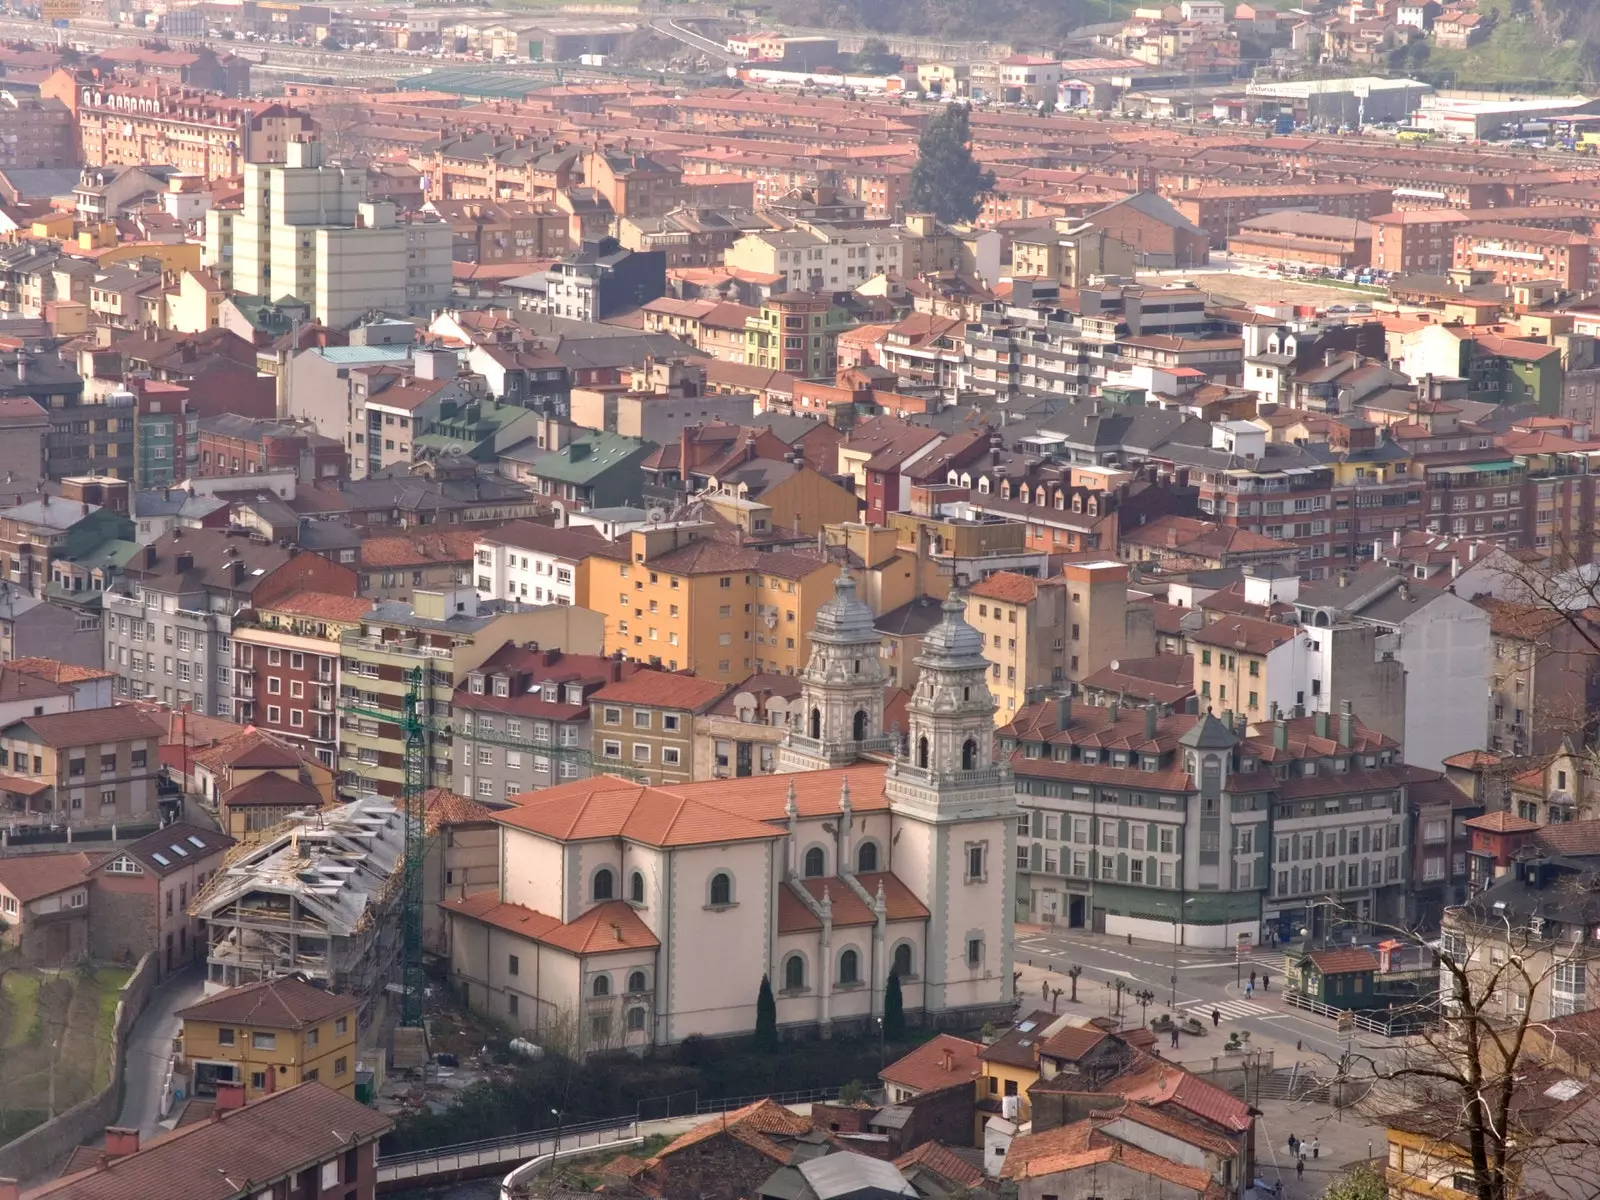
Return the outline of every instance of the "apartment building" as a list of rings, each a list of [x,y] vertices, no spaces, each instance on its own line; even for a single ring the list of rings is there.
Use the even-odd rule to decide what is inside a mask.
[[[407,694],[415,684],[426,731],[425,770],[427,787],[457,778],[452,759],[452,732],[447,720],[458,682],[507,643],[555,645],[579,654],[600,654],[603,636],[602,617],[588,609],[551,605],[514,612],[495,601],[480,606],[472,588],[416,592],[410,604],[390,600],[377,604],[357,628],[341,634],[339,787],[341,794],[371,792],[390,797],[400,796],[404,782],[405,747],[399,720]]]
[[[281,164],[287,161],[288,145],[315,132],[311,115],[281,103],[254,105],[197,89],[151,80],[131,83],[99,82],[79,86],[52,78],[40,91],[47,96],[58,95],[70,108],[80,128],[83,162],[89,167],[159,164],[208,181],[239,178],[247,164]]]
[[[74,167],[85,161],[80,147],[71,107],[49,93],[33,96],[8,90],[0,94],[0,166],[24,169],[57,169]]]
[[[159,787],[161,726],[134,707],[115,707],[25,717],[0,729],[0,749],[6,753],[10,772],[4,788],[10,802],[9,821],[18,825],[62,825],[77,829],[100,828],[121,824],[157,823],[163,815]]]
[[[358,999],[318,988],[295,976],[249,983],[220,991],[178,1011],[182,1058],[193,1082],[193,1095],[216,1097],[219,1084],[240,1085],[251,1100],[306,1082],[318,1081],[347,1097],[355,1096]]]
[[[1271,711],[1293,712],[1297,703],[1305,710],[1310,692],[1310,634],[1304,628],[1236,613],[1224,615],[1189,634],[1195,691],[1201,710],[1236,710],[1249,720],[1261,720]]]
[[[1263,923],[1279,930],[1285,939],[1304,927],[1321,936],[1331,918],[1322,900],[1333,896],[1354,920],[1397,920],[1403,916],[1409,875],[1408,786],[1439,775],[1403,765],[1399,745],[1362,725],[1350,711],[1248,723],[1232,714],[1163,714],[1155,707],[1085,706],[1064,698],[1031,705],[999,731],[1001,751],[1011,761],[1029,827],[1025,836],[1019,819],[1017,917],[1194,945],[1233,946],[1238,935],[1258,936]]]
[[[217,246],[218,257],[231,258],[233,289],[255,295],[292,294],[306,301],[316,322],[331,326],[346,326],[373,311],[428,315],[448,302],[451,276],[451,228],[435,218],[398,219],[393,203],[367,201],[365,171],[325,165],[320,142],[291,141],[281,164],[245,163],[243,208],[231,223],[232,244]]]
[[[1393,274],[1423,274],[1444,275],[1455,264],[1455,233],[1473,220],[1466,212],[1454,209],[1432,209],[1420,208],[1377,214],[1367,218],[1373,229],[1372,244],[1372,267]]]
[[[1586,726],[1593,703],[1597,664],[1600,660],[1592,645],[1600,630],[1587,612],[1569,615],[1546,606],[1482,596],[1474,602],[1488,613],[1493,657],[1488,669],[1490,706],[1487,750],[1515,755],[1554,754],[1564,740]]]
[[[806,635],[817,609],[831,598],[838,565],[829,558],[808,550],[762,552],[716,536],[716,527],[706,522],[667,522],[635,530],[627,536],[628,559],[590,558],[590,606],[605,616],[606,651],[729,684],[758,671],[797,675],[809,652]]]
[[[302,591],[286,595],[242,615],[233,628],[234,721],[269,731],[330,769],[335,766],[338,744],[339,637],[357,626],[374,605],[370,599]]]
[[[729,688],[723,695],[694,719],[694,747],[693,777],[698,780],[772,774],[776,771],[778,748],[788,732],[804,734],[803,706],[800,702],[802,683],[800,677],[766,673],[753,675]]]
[[[103,857],[86,872],[94,889],[95,911],[90,923],[88,952],[101,960],[128,962],[154,954],[158,979],[182,970],[198,959],[204,944],[203,928],[188,910],[188,902],[223,864],[234,839],[226,833],[178,820]]]
[[[589,562],[596,556],[622,561],[627,558],[627,545],[609,540],[591,526],[557,528],[529,521],[512,521],[494,531],[477,536],[474,547],[473,581],[480,600],[504,600],[538,604],[551,603],[589,607]]]
[[[591,698],[593,762],[597,771],[630,776],[657,787],[685,783],[694,778],[696,718],[706,712],[729,691],[726,682],[659,671],[638,671],[593,693]]]
[[[454,787],[460,795],[488,804],[568,780],[587,777],[596,771],[591,741],[590,698],[604,687],[630,677],[640,669],[637,664],[612,657],[568,653],[560,648],[542,649],[535,643],[506,643],[456,685],[451,710],[458,754]],[[603,764],[599,770],[616,770]]]
[[[1377,215],[1389,213],[1392,189],[1375,185],[1327,183],[1285,183],[1256,185],[1209,184],[1167,194],[1167,198],[1180,214],[1207,232],[1213,249],[1222,249],[1241,223],[1264,214],[1279,212],[1313,213],[1371,220]]]
[[[774,291],[834,293],[854,290],[868,280],[882,274],[899,274],[902,266],[903,249],[900,232],[892,229],[817,225],[745,234],[725,250],[724,261],[726,268],[780,277],[783,281]]]
[[[117,674],[117,696],[152,701],[231,719],[235,713],[233,631],[237,613],[295,590],[354,593],[355,572],[317,555],[305,554],[231,530],[179,527],[162,536],[127,563],[115,585],[104,597],[105,665]]]
[[[989,687],[997,702],[996,723],[1009,724],[1033,696],[1070,687],[1118,659],[1146,657],[1154,653],[1154,635],[1147,608],[1127,604],[1128,568],[1119,562],[1090,562],[1067,563],[1059,576],[1044,580],[1006,571],[999,571],[975,583],[966,594],[966,619],[984,638],[984,654],[991,664]]]
[[[1534,228],[1495,222],[1467,225],[1455,231],[1452,266],[1463,270],[1491,272],[1491,282],[1509,285],[1537,280],[1552,280],[1565,293],[1586,294],[1595,288],[1597,266],[1590,237],[1560,230]]]

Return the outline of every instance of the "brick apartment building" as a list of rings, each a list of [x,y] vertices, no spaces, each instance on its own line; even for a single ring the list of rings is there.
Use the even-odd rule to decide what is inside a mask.
[[[1504,284],[1527,282],[1531,280],[1554,280],[1568,293],[1583,294],[1594,289],[1594,267],[1591,239],[1583,235],[1560,230],[1532,228],[1486,221],[1457,230],[1454,237],[1453,264],[1457,268],[1492,271],[1494,282]]]
[[[1212,248],[1221,249],[1242,223],[1263,214],[1278,212],[1312,213],[1368,220],[1391,210],[1392,198],[1388,187],[1330,183],[1244,186],[1207,186],[1169,193],[1167,199],[1186,218],[1207,231]]]
[[[199,425],[197,474],[202,477],[239,475],[289,470],[307,484],[316,479],[348,478],[349,454],[339,440],[318,434],[313,427],[285,421],[245,417],[229,413],[201,419]]]
[[[1454,234],[1471,219],[1463,212],[1449,209],[1408,209],[1373,216],[1369,221],[1373,228],[1372,249],[1372,266],[1393,274],[1442,274],[1454,264]]]
[[[0,729],[0,745],[8,765],[3,791],[10,823],[66,825],[75,828],[95,828],[134,823],[156,824],[161,815],[158,785],[161,727],[135,707],[118,706],[22,718]]]

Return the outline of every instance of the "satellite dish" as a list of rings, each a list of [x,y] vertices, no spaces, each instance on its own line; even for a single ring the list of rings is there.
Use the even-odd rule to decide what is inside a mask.
[[[1110,669],[1114,671],[1120,670],[1120,664],[1119,660],[1112,660],[1110,663]]]
[[[647,512],[647,520],[652,523],[659,523],[666,520],[667,514],[664,508],[660,507],[652,507]]]
[[[447,447],[446,452],[449,455],[460,455],[465,453],[465,448],[460,444],[452,444]]]

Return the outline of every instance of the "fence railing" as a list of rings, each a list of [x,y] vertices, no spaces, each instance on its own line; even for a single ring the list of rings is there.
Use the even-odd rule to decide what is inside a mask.
[[[525,1151],[528,1158],[536,1156],[544,1145],[578,1146],[607,1140],[600,1135],[611,1133],[632,1135],[635,1120],[632,1116],[562,1125],[448,1146],[389,1155],[380,1155],[377,1165],[380,1180],[418,1177],[421,1172],[415,1169],[427,1165],[440,1172],[505,1162]],[[454,1165],[436,1165],[451,1159]]]
[[[1425,1029],[1433,1023],[1433,1015],[1425,1008],[1413,1008],[1405,1012],[1391,1013],[1385,1017],[1333,1007],[1301,993],[1290,990],[1284,992],[1285,1001],[1290,1005],[1334,1020],[1342,1025],[1348,1022],[1349,1027],[1387,1037],[1411,1036]]]

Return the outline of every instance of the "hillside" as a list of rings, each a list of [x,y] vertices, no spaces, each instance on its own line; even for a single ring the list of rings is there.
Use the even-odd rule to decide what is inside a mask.
[[[1085,24],[1107,19],[1107,0],[955,0],[789,0],[768,10],[788,23],[808,27],[944,38],[997,39],[1037,44],[1057,38]],[[1112,18],[1127,13],[1127,5],[1119,1],[1109,6]]]

